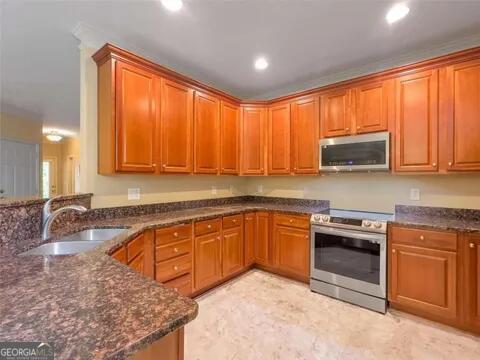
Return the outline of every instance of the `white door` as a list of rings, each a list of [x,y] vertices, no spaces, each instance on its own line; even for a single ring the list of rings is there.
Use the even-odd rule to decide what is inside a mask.
[[[39,145],[3,139],[0,139],[0,196],[9,197],[39,196]]]

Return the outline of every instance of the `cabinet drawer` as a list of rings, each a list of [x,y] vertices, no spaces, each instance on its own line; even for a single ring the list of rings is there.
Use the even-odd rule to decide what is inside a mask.
[[[188,273],[172,280],[165,282],[164,285],[177,291],[181,294],[185,296],[186,296],[190,295],[192,291],[192,286],[191,275],[192,274]]]
[[[124,246],[122,246],[111,254],[112,257],[118,261],[124,264],[126,264],[127,260],[126,259],[126,250]]]
[[[191,256],[192,255],[188,254],[183,256],[160,262],[156,263],[155,268],[155,280],[162,282],[167,281],[189,272],[191,271]]]
[[[141,253],[143,252],[144,246],[144,237],[143,233],[132,240],[128,242],[127,247],[126,245],[127,253],[127,262],[129,262],[132,260]]]
[[[155,250],[155,258],[157,262],[166,260],[175,257],[181,256],[187,254],[191,252],[192,243],[192,239],[188,239],[182,241],[171,243],[165,245],[157,246]]]
[[[390,241],[393,243],[404,244],[420,247],[451,251],[457,251],[457,233],[417,229],[411,228],[393,227],[391,229],[391,237]]]
[[[160,245],[167,244],[172,242],[176,242],[183,239],[187,239],[191,238],[191,224],[183,224],[170,227],[158,229],[155,232],[155,241],[157,246]]]
[[[221,228],[221,219],[210,219],[212,220],[208,220],[197,222],[196,222],[194,226],[195,228],[195,234],[196,236],[215,232],[219,232]]]
[[[275,213],[274,218],[275,223],[279,225],[283,225],[286,226],[299,228],[304,229],[309,229],[310,223],[310,218],[306,216],[291,215]]]
[[[223,217],[223,229],[226,229],[236,227],[242,225],[243,219],[243,215],[241,214],[237,214],[235,215]]]

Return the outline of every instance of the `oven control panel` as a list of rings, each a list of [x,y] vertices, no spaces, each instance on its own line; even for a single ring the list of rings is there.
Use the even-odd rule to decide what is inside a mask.
[[[368,220],[364,219],[348,218],[331,216],[326,214],[313,214],[310,221],[314,224],[353,229],[357,228],[359,230],[385,233],[387,229],[387,222],[385,221]]]

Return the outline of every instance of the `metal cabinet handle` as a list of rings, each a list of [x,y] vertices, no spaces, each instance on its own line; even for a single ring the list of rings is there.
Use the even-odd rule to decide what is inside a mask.
[[[448,162],[448,165],[451,166],[452,166],[452,162]]]
[[[291,219],[289,221],[290,223],[294,223],[292,222],[295,220]]]
[[[236,223],[238,221],[235,219],[233,219],[233,223]]]
[[[347,127],[346,130],[347,131],[349,131],[351,129]]]
[[[475,248],[475,243],[469,243],[469,247],[471,248]]]
[[[179,250],[177,250],[179,249],[175,247],[173,250],[175,253],[178,253]]]
[[[163,164],[162,167],[165,168],[166,168],[166,164]]]
[[[437,167],[437,162],[436,164],[435,162],[431,165],[435,167],[436,165]]]
[[[175,265],[173,268],[176,272],[178,270],[178,266]]]
[[[211,228],[211,224],[208,224],[207,227],[209,230]]]
[[[420,240],[424,240],[424,236],[422,235],[420,235]]]
[[[393,248],[392,253],[396,253],[396,250],[394,249]]]
[[[173,236],[174,234],[174,237],[178,237],[178,232],[174,232]]]
[[[361,129],[361,126],[357,126],[357,129]]]

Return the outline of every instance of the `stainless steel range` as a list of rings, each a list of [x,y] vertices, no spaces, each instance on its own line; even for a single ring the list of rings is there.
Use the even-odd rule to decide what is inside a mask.
[[[382,313],[386,313],[386,237],[387,221],[393,218],[393,214],[331,209],[327,213],[311,215],[311,273],[310,290],[359,305]]]

